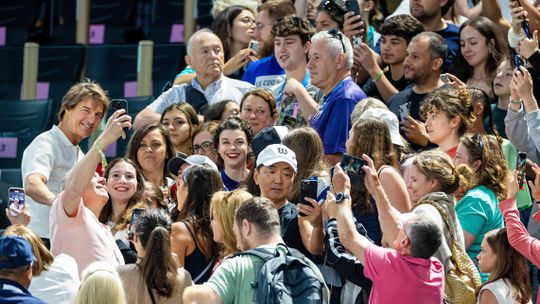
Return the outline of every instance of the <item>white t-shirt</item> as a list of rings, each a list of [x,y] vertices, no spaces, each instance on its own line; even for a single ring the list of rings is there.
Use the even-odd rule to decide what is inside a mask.
[[[70,304],[77,294],[80,284],[77,264],[73,258],[65,254],[60,254],[55,257],[53,262],[46,271],[43,271],[38,277],[34,276],[28,289],[32,295],[41,299],[47,303]]]
[[[57,194],[64,190],[66,181],[70,171],[84,155],[78,146],[73,145],[61,130],[55,125],[50,130],[43,133],[36,137],[23,153],[21,168],[23,181],[23,186],[28,175],[38,173],[46,177],[47,181],[47,186],[51,192]],[[35,202],[32,198],[26,195],[26,201],[29,206],[29,212],[31,216],[29,227],[42,238],[50,238],[49,225],[49,214],[50,206]]]
[[[492,292],[496,299],[499,304],[505,304],[518,303],[514,297],[514,290],[506,283],[504,279],[499,279],[495,281],[490,283],[489,283],[482,287],[481,292],[480,290],[479,296],[483,290],[488,290]],[[477,304],[480,300],[480,296],[478,298]],[[531,299],[527,303],[532,303]]]

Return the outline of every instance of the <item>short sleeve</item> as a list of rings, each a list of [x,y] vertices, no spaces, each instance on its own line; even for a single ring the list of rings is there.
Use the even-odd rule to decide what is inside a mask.
[[[234,299],[235,289],[230,286],[237,286],[236,282],[235,267],[233,262],[237,259],[226,259],[215,271],[206,283],[203,284],[207,286],[214,290],[220,298],[223,304],[233,303]]]
[[[364,275],[375,283],[376,280],[379,279],[385,268],[389,263],[388,255],[390,252],[389,250],[375,245],[373,244],[365,249],[364,256]]]
[[[347,140],[350,127],[350,121],[349,117],[355,105],[353,101],[349,99],[343,99],[339,100],[335,100],[331,109],[327,109],[331,113],[324,128],[322,136],[324,149],[324,154],[330,154],[345,153],[346,151],[345,144]],[[347,116],[343,115],[347,112]]]
[[[456,206],[456,213],[463,230],[477,237],[486,223],[486,215],[481,205],[482,201],[477,198],[465,196]]]
[[[51,172],[55,165],[54,163],[56,159],[52,144],[43,137],[39,135],[35,141],[31,143],[24,153],[21,165],[21,168],[23,180],[28,176],[35,173],[38,173],[44,176],[48,180]]]
[[[181,85],[174,86],[162,94],[155,100],[149,105],[146,107],[159,114],[163,113],[166,108],[172,104],[176,103],[185,102],[185,84]]]

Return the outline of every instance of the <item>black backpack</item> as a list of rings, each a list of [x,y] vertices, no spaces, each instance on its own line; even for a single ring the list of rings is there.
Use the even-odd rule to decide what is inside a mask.
[[[256,289],[256,295],[258,303],[263,304],[276,304],[280,303],[287,304],[309,303],[310,304],[327,303],[325,292],[326,286],[320,273],[316,267],[305,261],[305,256],[296,249],[290,248],[283,244],[279,244],[273,254],[264,249],[258,248],[239,253],[236,255],[253,255],[259,257],[265,261],[259,273],[258,280],[251,283],[252,287]],[[280,246],[285,250],[278,250]]]

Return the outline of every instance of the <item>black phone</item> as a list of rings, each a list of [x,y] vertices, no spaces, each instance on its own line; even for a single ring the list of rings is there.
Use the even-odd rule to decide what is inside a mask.
[[[343,154],[340,164],[342,168],[348,175],[351,181],[351,185],[360,186],[364,186],[364,172],[362,168],[363,166],[367,166],[367,161],[361,158],[347,154]]]
[[[357,15],[361,16],[361,13],[359,5],[357,0],[346,0],[345,3],[345,7],[347,12],[350,11],[354,12],[355,15]]]
[[[302,180],[301,183],[301,188],[299,202],[300,204],[304,204],[310,206],[312,205],[303,198],[307,197],[312,198],[312,199],[317,200],[318,187],[318,183],[317,180]],[[299,216],[305,216],[305,214],[299,212]]]
[[[518,179],[519,189],[523,189],[523,185],[526,179],[525,173],[527,154],[526,152],[519,152],[518,155],[517,161],[516,168],[518,172]]]
[[[112,99],[111,102],[111,108],[113,113],[117,111],[118,110],[123,109],[125,110],[125,114],[128,114],[128,101],[125,99]]]
[[[14,216],[18,215],[17,211],[18,212],[19,212],[23,210],[25,206],[25,192],[23,188],[15,187],[10,187],[8,190],[8,209],[11,215]]]
[[[136,208],[134,209],[133,209],[130,223],[130,227],[128,233],[128,238],[129,240],[133,240],[133,237],[135,233],[135,227],[138,223],[139,218],[142,213],[143,213],[145,209],[141,208]]]

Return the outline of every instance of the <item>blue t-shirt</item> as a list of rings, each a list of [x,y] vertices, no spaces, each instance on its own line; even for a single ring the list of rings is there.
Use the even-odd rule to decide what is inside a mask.
[[[311,122],[311,126],[317,131],[321,138],[324,148],[324,154],[346,153],[345,144],[348,137],[348,133],[351,126],[350,115],[356,104],[361,100],[367,97],[358,85],[348,75],[340,84],[334,88],[332,92],[323,98],[323,101],[318,112]]]
[[[10,304],[11,303],[17,303],[40,304],[45,304],[45,302],[40,299],[33,296],[30,293],[27,289],[18,283],[14,281],[6,279],[0,279],[0,303]]]
[[[245,72],[241,80],[251,83],[257,87],[268,88],[275,86],[280,83],[284,81],[285,77],[284,78],[285,72],[279,65],[275,56],[272,55],[251,63],[247,67]]]
[[[224,170],[221,170],[220,173],[225,190],[226,191],[232,191],[236,189],[240,186],[240,182],[238,182],[232,179],[226,174]]]

